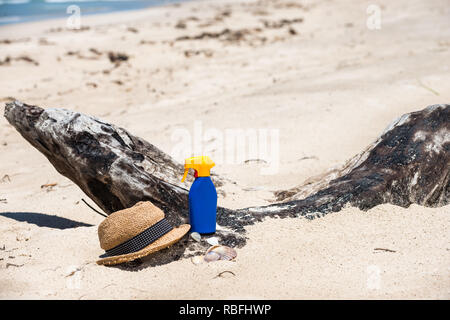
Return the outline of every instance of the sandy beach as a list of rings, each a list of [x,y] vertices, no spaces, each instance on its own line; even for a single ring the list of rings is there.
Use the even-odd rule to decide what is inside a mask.
[[[380,29],[372,30],[366,25],[368,1],[301,1],[205,0],[132,11],[82,17],[81,30],[67,30],[65,19],[0,26],[0,115],[4,112],[5,103],[15,99],[46,108],[66,108],[95,116],[125,128],[171,154],[174,148],[173,132],[179,129],[194,131],[195,123],[201,123],[203,129],[275,129],[279,131],[279,169],[276,174],[261,175],[261,163],[217,163],[214,172],[237,183],[242,191],[225,184],[219,196],[219,206],[235,209],[274,203],[273,191],[291,188],[344,162],[373,142],[392,121],[403,114],[450,101],[450,8],[447,0],[425,1],[376,1],[382,13]],[[90,200],[73,182],[59,174],[44,156],[26,142],[4,117],[0,117],[0,299],[450,299],[450,206],[431,208],[414,205],[407,208],[384,204],[364,212],[352,206],[318,219],[269,219],[246,228],[247,245],[237,250],[237,259],[196,265],[189,258],[155,266],[144,263],[140,268],[98,266],[95,262],[103,252],[98,243],[97,228],[103,219],[80,200]],[[114,62],[109,52],[119,57]]]

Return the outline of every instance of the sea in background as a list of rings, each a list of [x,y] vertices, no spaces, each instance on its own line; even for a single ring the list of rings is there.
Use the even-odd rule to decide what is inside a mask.
[[[141,9],[146,7],[162,5],[173,3],[187,1],[185,0],[0,0],[0,25],[33,21],[57,18],[69,17],[74,12],[67,9],[72,5],[79,6],[81,15],[95,14],[113,12],[117,11]]]

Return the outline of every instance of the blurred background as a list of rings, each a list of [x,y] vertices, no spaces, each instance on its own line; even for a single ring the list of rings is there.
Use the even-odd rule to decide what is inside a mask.
[[[105,13],[117,11],[141,9],[147,7],[161,5],[178,2],[187,1],[185,0],[98,0],[0,0],[0,25],[41,20],[55,18],[67,17],[67,10],[69,5],[74,4],[81,8],[82,13],[87,15],[92,14]]]

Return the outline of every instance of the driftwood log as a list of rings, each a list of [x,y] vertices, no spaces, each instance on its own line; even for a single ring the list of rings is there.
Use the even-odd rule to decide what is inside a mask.
[[[245,245],[245,226],[268,217],[301,217],[312,218],[340,210],[347,204],[366,210],[384,202],[406,207],[413,203],[433,207],[447,205],[450,200],[449,174],[450,164],[450,105],[432,105],[420,111],[406,114],[390,124],[377,140],[340,168],[333,169],[323,175],[310,179],[298,187],[276,192],[275,195],[279,202],[271,205],[233,210],[218,207],[218,236],[223,243],[233,246]],[[155,146],[123,129],[93,117],[64,109],[45,109],[16,101],[5,105],[5,117],[27,141],[46,156],[58,172],[72,180],[106,213],[129,207],[140,201],[149,200],[165,211],[168,218],[173,224],[186,223],[188,218],[188,185],[193,181],[191,175],[184,184],[180,182],[184,167]],[[186,239],[173,250],[155,255],[154,264],[193,254],[204,245]],[[214,179],[215,185],[221,185],[227,181],[215,175]]]

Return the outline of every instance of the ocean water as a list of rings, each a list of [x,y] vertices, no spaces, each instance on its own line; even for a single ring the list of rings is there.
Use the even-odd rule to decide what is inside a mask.
[[[146,7],[162,5],[172,3],[181,2],[187,0],[0,0],[0,25],[33,21],[57,18],[61,18],[68,17],[76,11],[71,11],[70,6],[75,5],[79,7],[81,16],[86,15],[112,12],[117,11],[141,9]]]

